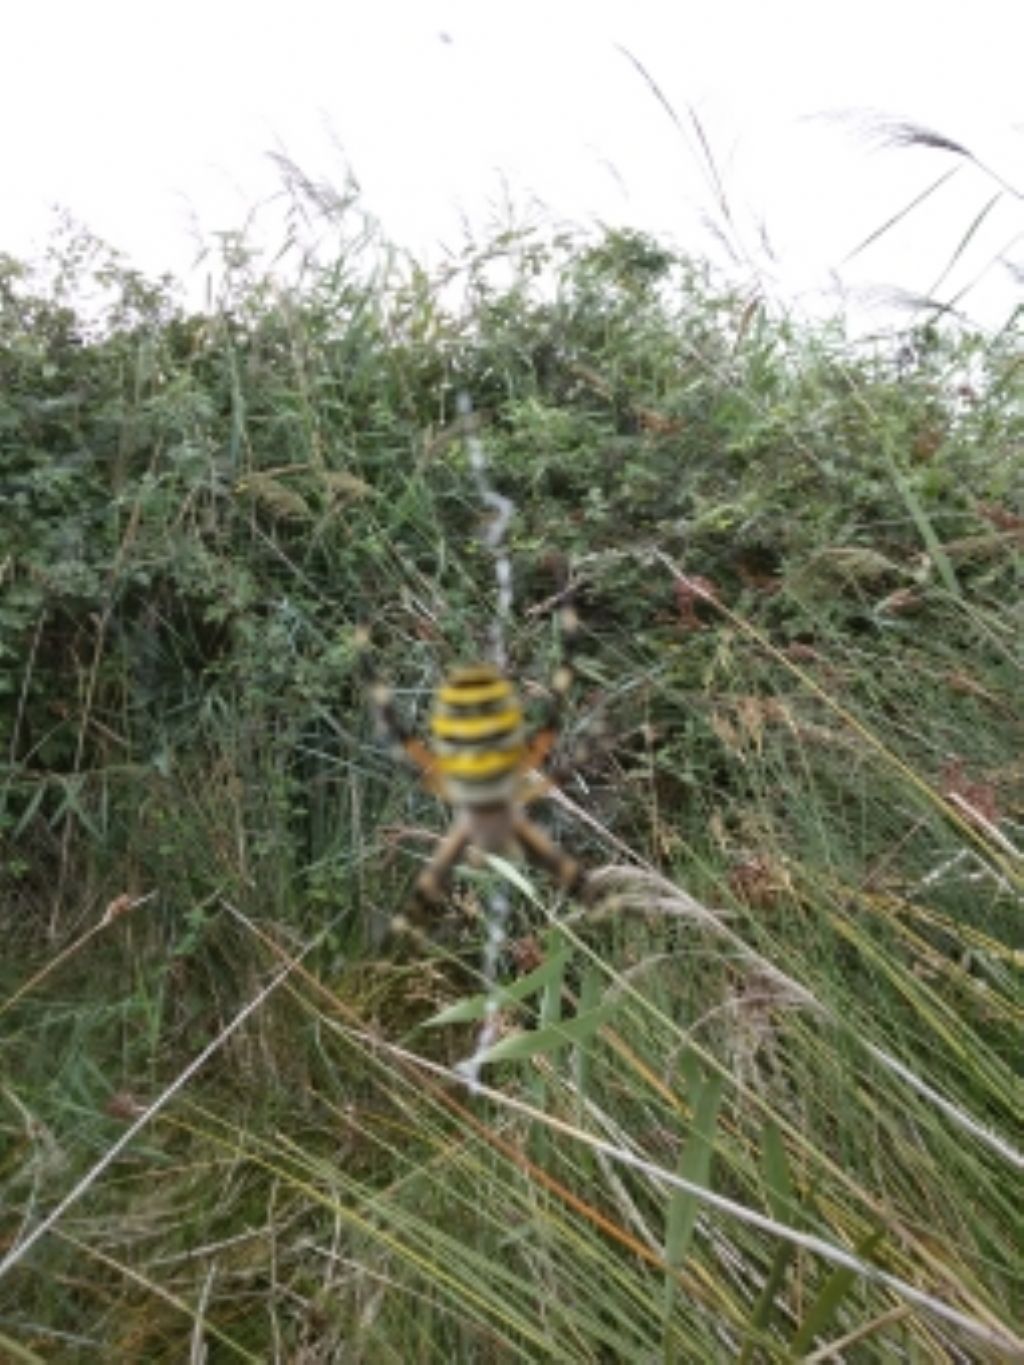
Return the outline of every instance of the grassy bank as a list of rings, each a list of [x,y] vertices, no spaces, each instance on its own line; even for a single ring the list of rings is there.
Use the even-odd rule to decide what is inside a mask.
[[[234,240],[216,307],[199,316],[80,236],[40,275],[8,259],[0,271],[0,1038],[4,1084],[0,1123],[0,1349],[12,1359],[390,1361],[819,1359],[1004,1360],[1020,1347],[1022,938],[1024,418],[1020,328],[990,338],[923,325],[890,344],[852,344],[838,328],[807,329],[644,237],[504,234],[430,277],[341,217],[335,242],[283,284]],[[468,393],[494,485],[515,504],[507,541],[516,593],[507,631],[511,668],[536,706],[561,652],[555,607],[571,593],[584,629],[547,823],[597,874],[593,909],[560,903],[542,877],[517,887],[500,977],[500,1042],[473,1096],[448,1069],[473,1051],[484,1012],[483,941],[502,866],[461,871],[450,911],[412,940],[391,927],[447,816],[376,740],[365,693],[368,668],[394,682],[402,710],[420,720],[442,669],[484,650],[496,605],[485,517],[455,404]]]

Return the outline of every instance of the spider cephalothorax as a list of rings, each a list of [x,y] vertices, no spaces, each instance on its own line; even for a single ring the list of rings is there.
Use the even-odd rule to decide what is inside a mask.
[[[557,734],[557,716],[573,678],[569,666],[560,667],[552,682],[553,704],[548,722],[528,737],[518,691],[503,670],[491,663],[453,668],[435,692],[429,723],[429,744],[402,731],[389,688],[378,686],[374,699],[383,730],[392,735],[422,775],[426,786],[454,809],[452,825],[416,884],[415,895],[420,905],[433,906],[443,899],[450,873],[470,847],[498,855],[520,848],[528,858],[548,870],[565,890],[586,895],[586,876],[580,864],[560,849],[526,814],[527,807],[550,788],[538,770],[550,751]],[[577,627],[574,611],[562,612],[563,633],[570,639]]]

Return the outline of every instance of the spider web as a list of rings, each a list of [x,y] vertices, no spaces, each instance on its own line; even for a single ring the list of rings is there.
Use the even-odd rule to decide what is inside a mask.
[[[508,528],[515,513],[515,504],[496,490],[491,482],[483,443],[471,426],[472,400],[464,390],[457,396],[457,413],[462,423],[472,471],[481,501],[491,514],[481,537],[493,560],[496,583],[495,607],[489,630],[489,653],[493,663],[504,671],[507,666],[506,628],[511,616],[514,594],[511,561],[506,539]],[[465,1079],[470,1090],[475,1091],[486,1054],[497,1037],[499,996],[496,989],[499,958],[506,939],[510,904],[507,892],[495,887],[487,897],[487,932],[481,969],[487,996],[484,1019],[472,1054],[457,1066],[457,1070]]]
[[[464,428],[464,436],[474,477],[482,503],[493,514],[484,530],[482,538],[493,559],[497,588],[494,614],[490,628],[490,653],[492,661],[504,670],[507,665],[506,626],[510,618],[513,604],[513,586],[511,562],[506,541],[508,527],[515,513],[514,503],[496,490],[490,480],[487,462],[482,442],[471,426],[472,400],[464,390],[457,396],[457,412]]]

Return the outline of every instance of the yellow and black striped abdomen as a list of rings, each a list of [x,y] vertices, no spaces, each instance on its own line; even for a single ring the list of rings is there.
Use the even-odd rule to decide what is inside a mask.
[[[443,777],[446,797],[455,805],[480,805],[500,803],[509,800],[527,752],[521,703],[513,685],[496,666],[484,664],[452,670],[436,693],[430,720],[431,745],[438,771]]]

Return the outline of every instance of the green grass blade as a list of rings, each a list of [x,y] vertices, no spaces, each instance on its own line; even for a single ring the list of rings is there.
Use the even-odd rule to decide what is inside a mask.
[[[701,1187],[709,1184],[715,1129],[726,1078],[717,1075],[706,1078],[695,1094],[693,1105],[693,1125],[682,1152],[677,1174]],[[696,1195],[678,1189],[669,1199],[666,1221],[665,1261],[674,1272],[683,1265],[692,1243],[701,1204]],[[665,1286],[665,1326],[667,1330],[678,1283],[676,1275],[669,1273]]]
[[[456,1023],[478,1021],[484,1017],[490,1004],[496,999],[499,1006],[517,1004],[539,991],[561,982],[569,955],[568,949],[558,948],[547,955],[541,965],[526,975],[507,985],[499,985],[493,993],[483,993],[462,999],[440,1011],[424,1022],[424,1027],[435,1027]]]
[[[538,1055],[549,1054],[568,1044],[588,1041],[613,1015],[621,1003],[617,1001],[594,1008],[586,1013],[531,1031],[524,1031],[506,1036],[486,1052],[484,1060],[488,1062],[503,1061],[522,1061]]]
[[[816,1336],[824,1332],[835,1317],[843,1301],[858,1282],[860,1278],[856,1271],[840,1266],[829,1275],[820,1291],[811,1304],[800,1326],[790,1343],[790,1351],[797,1357],[804,1353]],[[877,1229],[868,1237],[862,1240],[855,1249],[859,1257],[866,1258],[875,1250],[884,1236],[884,1229]]]

